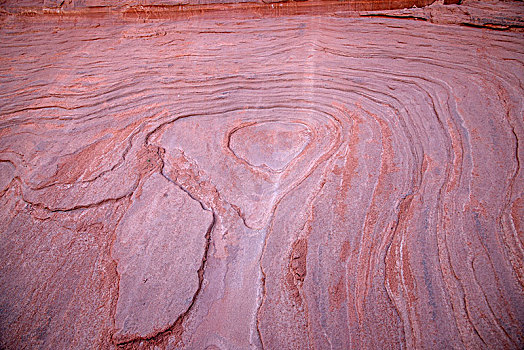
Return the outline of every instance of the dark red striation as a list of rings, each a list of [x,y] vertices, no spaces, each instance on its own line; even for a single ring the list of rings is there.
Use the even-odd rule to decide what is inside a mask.
[[[139,13],[145,15],[164,14],[168,12],[172,14],[178,13],[227,11],[250,10],[266,12],[275,11],[288,14],[302,12],[332,11],[336,9],[355,10],[378,10],[395,9],[427,6],[436,0],[307,0],[300,0],[296,1],[288,0],[164,0],[160,1],[148,0],[112,0],[108,1],[100,0],[42,0],[38,1],[28,0],[26,1],[5,1],[1,4],[6,12],[13,13],[45,13],[78,14],[118,12],[122,11],[128,15],[135,15]]]
[[[524,180],[522,170],[524,119],[524,46],[522,2],[464,2],[457,4],[396,1],[314,1],[279,3],[245,2],[144,2],[46,1],[0,2],[0,348],[4,349],[390,349],[520,349],[524,347]]]

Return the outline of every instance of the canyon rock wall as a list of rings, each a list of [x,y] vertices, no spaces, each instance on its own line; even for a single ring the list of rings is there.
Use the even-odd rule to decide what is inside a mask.
[[[419,7],[431,4],[436,0],[307,0],[162,0],[158,1],[152,0],[20,0],[16,1],[10,0],[0,0],[0,5],[5,12],[12,13],[26,12],[31,13],[48,12],[81,12],[114,11],[139,10],[155,11],[165,9],[175,9],[179,11],[187,11],[195,8],[201,11],[214,10],[224,8],[256,8],[260,9],[280,7],[287,8],[294,8],[298,7],[307,8],[314,7],[316,11],[320,9],[347,8],[363,10],[378,10],[408,8],[415,6]],[[459,3],[459,0],[444,0],[448,3]]]
[[[284,14],[268,3],[238,8],[214,7],[185,12],[171,7],[134,11],[116,6],[103,13],[98,8],[49,11],[48,1],[22,3],[3,2],[0,34],[0,348],[85,349],[518,349],[524,348],[524,181],[522,168],[524,124],[524,66],[523,3],[466,2],[461,5],[434,4],[429,7],[358,12],[322,4],[295,3],[282,6]],[[90,2],[72,1],[70,7]]]

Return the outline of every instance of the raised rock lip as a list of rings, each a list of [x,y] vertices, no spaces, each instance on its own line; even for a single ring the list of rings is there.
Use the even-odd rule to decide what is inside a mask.
[[[256,124],[245,125],[231,132],[229,136],[229,148],[238,158],[243,160],[254,167],[260,168],[279,173],[286,169],[297,156],[302,153],[309,143],[311,131],[306,124],[294,122],[280,121],[267,121]],[[298,144],[294,145],[293,149],[290,149],[287,155],[286,159],[253,159],[253,150],[249,149],[247,153],[243,151],[242,147],[238,148],[236,142],[238,137],[242,137],[242,134],[252,129],[268,128],[268,123],[269,126],[278,124],[285,125],[289,128],[296,128],[292,131],[288,130],[288,134],[294,132],[301,134],[306,134],[304,139]],[[258,144],[258,142],[254,145],[249,148],[262,148],[266,145]],[[262,154],[262,158],[269,158],[273,155],[266,154]],[[281,151],[285,151],[291,145],[285,145]],[[256,129],[254,133],[258,133]],[[274,145],[274,141],[270,143]],[[276,152],[280,150],[272,150]]]

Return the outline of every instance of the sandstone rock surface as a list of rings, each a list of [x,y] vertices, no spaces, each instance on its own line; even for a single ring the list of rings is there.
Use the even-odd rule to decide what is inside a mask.
[[[178,319],[191,305],[199,287],[199,270],[207,253],[208,234],[212,223],[212,215],[204,209],[186,193],[161,175],[157,173],[148,178],[120,222],[116,231],[116,240],[113,246],[112,255],[115,260],[120,277],[118,298],[115,317],[115,325],[118,332],[112,337],[119,343],[138,337],[148,338],[157,334],[170,327],[173,319]]]
[[[368,3],[357,13],[346,4],[317,2],[281,4],[198,2],[185,12],[176,6],[150,7],[116,1],[105,7],[89,1],[49,2],[0,2],[0,249],[0,348],[85,349],[520,349],[524,347],[524,180],[522,172],[524,123],[524,64],[523,5],[519,2],[473,2],[379,11]]]

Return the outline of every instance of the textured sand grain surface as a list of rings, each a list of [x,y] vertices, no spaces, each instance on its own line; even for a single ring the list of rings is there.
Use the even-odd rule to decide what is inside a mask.
[[[115,1],[103,8],[90,1],[57,2],[1,2],[0,40],[0,349],[25,349],[522,349],[524,345],[524,180],[521,166],[524,153],[524,61],[523,6],[521,2],[478,2],[381,11],[371,5],[356,13],[345,4],[318,3],[205,5],[150,7]]]

